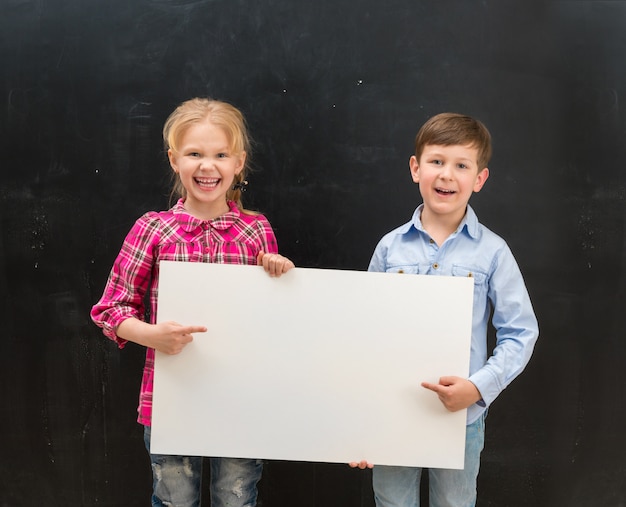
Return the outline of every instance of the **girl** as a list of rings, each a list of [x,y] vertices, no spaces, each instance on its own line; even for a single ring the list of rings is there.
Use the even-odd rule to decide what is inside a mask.
[[[259,264],[272,276],[279,276],[295,266],[290,260],[278,254],[276,238],[265,216],[244,210],[241,203],[241,192],[246,184],[247,160],[249,141],[245,121],[241,112],[230,104],[214,100],[195,98],[181,104],[169,117],[164,125],[163,136],[175,183],[173,193],[181,197],[170,211],[149,212],[137,220],[127,236],[111,271],[102,297],[90,312],[93,320],[121,349],[129,340],[147,348],[138,412],[138,422],[144,425],[144,439],[149,453],[154,359],[155,349],[167,354],[178,354],[193,338],[193,333],[204,332],[207,327],[169,322],[155,324],[159,262],[165,260],[238,264]],[[153,478],[152,506],[196,507],[200,505],[201,457],[151,455]],[[211,506],[216,507],[256,506],[257,486],[262,470],[262,461],[253,459],[211,458]],[[144,295],[149,295],[149,322],[145,321]]]

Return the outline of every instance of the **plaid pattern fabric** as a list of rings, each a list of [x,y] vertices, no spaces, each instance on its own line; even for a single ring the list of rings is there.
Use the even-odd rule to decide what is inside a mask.
[[[147,213],[136,221],[126,237],[112,268],[101,299],[91,310],[92,320],[103,329],[105,335],[116,342],[121,349],[127,342],[115,334],[120,323],[130,317],[155,323],[159,270],[159,262],[163,260],[255,265],[258,253],[262,250],[268,253],[277,253],[277,242],[270,224],[263,215],[249,215],[241,212],[234,203],[229,202],[229,212],[212,220],[205,221],[197,219],[185,212],[182,199],[169,211]],[[138,422],[145,425],[150,425],[151,416],[154,368],[154,349],[147,349],[140,395]],[[149,302],[149,313],[145,307],[146,294]]]

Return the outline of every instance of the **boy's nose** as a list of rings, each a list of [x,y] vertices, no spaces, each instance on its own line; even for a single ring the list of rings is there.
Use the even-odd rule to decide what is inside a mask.
[[[446,164],[444,164],[441,169],[440,173],[440,177],[444,179],[450,179],[452,176],[452,171],[450,165]]]

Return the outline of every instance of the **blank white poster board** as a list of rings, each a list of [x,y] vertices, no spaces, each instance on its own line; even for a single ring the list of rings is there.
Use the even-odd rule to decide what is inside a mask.
[[[206,325],[208,332],[194,335],[194,339],[179,355],[156,354],[152,438],[152,453],[346,463],[364,459],[379,464],[463,469],[466,411],[451,413],[444,408],[436,394],[419,386],[422,381],[437,382],[442,375],[468,377],[473,289],[472,278],[428,276],[297,268],[278,278],[271,278],[261,267],[180,262],[160,262],[158,322],[173,320],[184,325]]]

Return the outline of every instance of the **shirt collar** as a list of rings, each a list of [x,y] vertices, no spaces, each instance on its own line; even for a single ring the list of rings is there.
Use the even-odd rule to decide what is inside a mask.
[[[180,198],[172,209],[172,211],[180,227],[187,232],[191,232],[198,228],[205,226],[206,223],[211,227],[218,230],[226,230],[232,226],[239,218],[241,213],[235,202],[228,200],[229,211],[220,216],[210,220],[202,220],[195,217],[188,213],[184,207],[184,199]]]
[[[473,239],[477,239],[479,235],[479,222],[477,216],[469,204],[468,203],[466,213],[458,227],[456,232],[458,233],[465,230],[468,235]],[[425,231],[421,222],[421,214],[424,204],[422,203],[415,211],[411,221],[407,224],[405,230],[402,232],[408,232],[411,227],[423,232]]]

